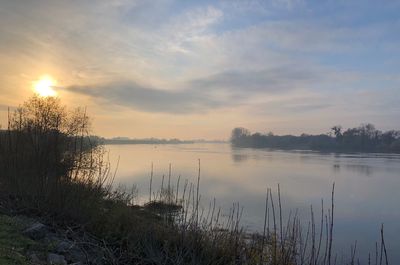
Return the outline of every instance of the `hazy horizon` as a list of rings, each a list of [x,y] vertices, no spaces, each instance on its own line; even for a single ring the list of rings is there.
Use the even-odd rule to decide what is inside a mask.
[[[93,133],[105,137],[204,139],[211,140],[218,139],[227,140],[233,127],[244,127],[254,132],[272,132],[276,134],[327,133],[333,125],[340,124],[345,128],[358,126],[362,123],[372,123],[380,130],[400,129],[400,33],[400,1],[308,1],[304,0],[236,1],[183,1],[161,0],[156,2],[119,0],[79,1],[40,1],[1,1],[0,7],[0,125],[6,126],[7,106],[15,107],[33,95],[38,83],[53,90],[67,106],[86,106],[89,114],[93,119]]]

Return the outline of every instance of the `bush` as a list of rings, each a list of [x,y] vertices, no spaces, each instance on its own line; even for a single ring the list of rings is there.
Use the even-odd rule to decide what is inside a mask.
[[[104,172],[105,165],[102,159],[103,152],[101,147],[91,143],[88,136],[89,128],[89,120],[82,108],[69,111],[60,103],[59,99],[50,97],[42,98],[35,96],[22,105],[13,113],[9,115],[8,130],[0,132],[0,168],[1,190],[10,197],[20,198],[19,206],[28,208],[35,211],[64,215],[69,214],[76,218],[83,213],[74,212],[78,206],[95,199],[99,200],[106,194],[105,187],[106,174],[99,172],[102,167]]]

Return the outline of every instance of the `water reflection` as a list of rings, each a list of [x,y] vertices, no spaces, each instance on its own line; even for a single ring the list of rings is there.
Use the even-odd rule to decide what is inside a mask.
[[[379,228],[381,223],[385,223],[389,255],[393,264],[400,263],[400,213],[398,209],[400,180],[400,155],[336,154],[309,152],[297,152],[245,149],[232,149],[229,144],[194,144],[192,145],[164,145],[156,147],[145,145],[109,146],[111,162],[115,164],[120,155],[120,163],[116,181],[128,184],[134,183],[138,185],[141,196],[148,198],[150,168],[154,162],[154,187],[160,186],[163,173],[167,175],[170,162],[172,164],[173,174],[172,182],[181,174],[183,184],[184,178],[195,183],[197,175],[197,160],[201,159],[202,168],[201,191],[204,208],[215,197],[219,206],[228,211],[233,202],[239,202],[244,208],[242,223],[249,230],[262,230],[265,193],[267,187],[275,188],[280,183],[282,194],[282,202],[285,208],[285,218],[291,210],[299,209],[302,218],[308,221],[310,216],[310,203],[317,208],[321,203],[321,198],[329,199],[332,183],[336,183],[335,247],[348,253],[348,246],[358,240],[358,251],[366,253],[373,250],[375,240],[379,239]]]
[[[368,176],[372,176],[374,173],[373,167],[366,165],[360,165],[354,164],[356,165],[345,165],[346,169],[351,171],[355,171],[362,175]]]
[[[240,163],[245,161],[248,160],[249,156],[247,154],[233,153],[232,154],[232,160],[236,163]]]
[[[349,171],[354,171],[359,174],[365,176],[370,177],[374,175],[374,168],[370,166],[366,165],[354,164],[340,165],[342,164],[333,164],[332,167],[332,171],[337,174],[338,174],[342,171],[340,170]]]

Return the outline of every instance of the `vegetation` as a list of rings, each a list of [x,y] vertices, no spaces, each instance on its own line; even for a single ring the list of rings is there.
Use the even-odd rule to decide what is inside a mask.
[[[155,138],[143,139],[132,139],[123,137],[119,137],[108,139],[105,138],[92,136],[93,140],[94,139],[101,144],[113,145],[114,144],[191,144],[195,142],[196,141],[190,141],[175,139],[159,139]]]
[[[163,139],[153,138],[137,139],[133,139],[125,137],[106,138],[102,137],[94,136],[90,136],[91,141],[99,144],[108,145],[114,145],[137,144],[152,144],[156,145],[169,144],[183,144],[206,143],[224,143],[227,141],[217,140],[206,140],[202,139],[186,140],[182,140],[174,138],[175,139]]]
[[[17,220],[8,216],[0,215],[0,264],[5,265],[22,265],[29,264],[24,252],[27,249],[38,248],[35,242],[25,237],[21,233],[21,223]]]
[[[239,204],[234,204],[228,215],[224,215],[213,200],[206,209],[200,205],[200,160],[197,183],[181,182],[179,178],[173,182],[170,169],[167,178],[163,177],[161,188],[154,191],[152,186],[153,172],[150,177],[149,201],[143,205],[136,205],[135,186],[131,189],[121,186],[114,188],[113,181],[115,174],[111,174],[109,164],[103,160],[104,152],[102,147],[93,143],[88,135],[90,122],[83,109],[68,111],[56,98],[42,98],[34,97],[9,116],[8,128],[0,134],[0,200],[2,208],[7,210],[10,215],[15,213],[42,217],[50,223],[91,234],[103,242],[107,254],[104,258],[104,264],[249,264],[293,265],[308,264],[336,264],[336,258],[332,250],[334,230],[334,192],[332,192],[331,206],[327,211],[322,203],[320,221],[316,222],[313,208],[311,208],[311,220],[303,224],[296,214],[290,214],[284,223],[283,213],[279,186],[278,195],[274,196],[271,190],[267,191],[263,233],[248,234],[240,226],[242,210]],[[375,252],[375,259],[387,260],[386,251],[382,232],[380,252]],[[355,252],[343,264],[356,264]]]
[[[373,152],[396,153],[400,153],[400,131],[391,130],[385,132],[375,129],[375,126],[371,124],[366,124],[355,128],[350,128],[344,131],[341,126],[335,126],[331,128],[332,132],[328,134],[313,135],[303,134],[300,136],[287,135],[281,136],[277,136],[272,133],[265,134],[257,133],[250,133],[250,131],[244,128],[237,128],[233,129],[231,137],[231,142],[234,146],[239,147],[266,148],[288,149],[307,150],[342,152]]]

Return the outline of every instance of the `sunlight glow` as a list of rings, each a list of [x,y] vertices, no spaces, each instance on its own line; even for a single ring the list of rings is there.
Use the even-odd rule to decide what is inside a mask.
[[[49,76],[42,76],[36,83],[35,81],[34,88],[35,92],[41,97],[54,97],[58,94],[57,93],[53,88],[55,84],[56,83],[54,79]]]

